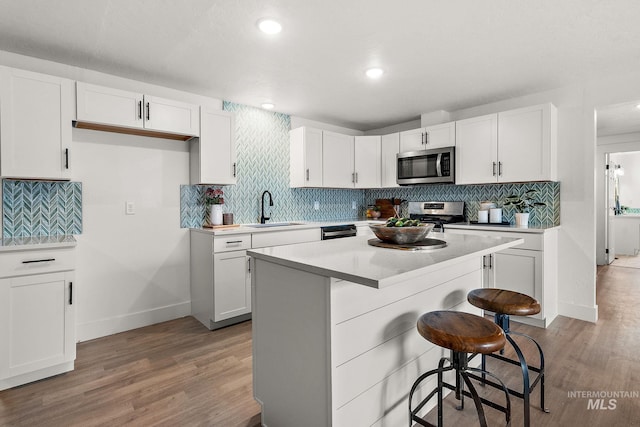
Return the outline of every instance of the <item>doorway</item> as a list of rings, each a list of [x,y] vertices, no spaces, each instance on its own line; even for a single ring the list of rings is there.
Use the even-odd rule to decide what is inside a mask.
[[[640,100],[621,104],[600,108],[596,110],[597,123],[597,213],[597,265],[611,265],[640,268],[640,106]]]

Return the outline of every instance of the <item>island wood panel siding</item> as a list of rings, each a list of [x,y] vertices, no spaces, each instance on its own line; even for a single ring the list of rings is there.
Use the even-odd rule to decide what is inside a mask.
[[[469,291],[479,286],[482,280],[481,261],[471,260],[441,270],[420,280],[415,279],[384,289],[396,290],[395,300],[378,301],[378,305],[356,317],[332,326],[332,393],[334,409],[334,426],[369,425],[379,422],[383,425],[392,425],[405,420],[408,392],[413,382],[420,374],[436,367],[440,358],[449,353],[425,340],[417,333],[415,325],[419,316],[425,312],[443,309],[451,309],[481,314],[480,310],[466,302],[466,296]],[[422,290],[412,295],[409,291],[422,284]],[[427,394],[433,384],[426,383],[422,388]],[[350,284],[355,293],[364,286]],[[360,297],[366,300],[365,294],[372,294],[365,290]],[[376,295],[370,295],[375,301]]]

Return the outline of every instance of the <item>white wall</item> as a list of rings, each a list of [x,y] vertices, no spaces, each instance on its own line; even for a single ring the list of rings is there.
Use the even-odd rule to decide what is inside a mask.
[[[318,129],[330,131],[347,135],[355,136],[359,136],[364,135],[364,132],[357,130],[322,122],[317,121],[295,116],[290,116],[290,123],[291,129],[293,129],[304,126]]]
[[[82,341],[183,316],[190,315],[189,235],[187,229],[180,229],[180,184],[189,184],[189,145],[183,142],[79,129],[73,129],[71,155],[74,181],[83,182],[83,234],[78,236],[76,282],[78,286],[78,316],[77,321],[78,339]],[[0,51],[0,64],[102,85],[145,93],[217,108],[223,108],[220,100],[143,83],[65,65]],[[136,215],[125,215],[125,201],[135,201]]]

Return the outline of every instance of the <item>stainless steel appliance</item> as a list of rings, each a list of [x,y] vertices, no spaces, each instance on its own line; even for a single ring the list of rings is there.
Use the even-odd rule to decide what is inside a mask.
[[[435,183],[455,183],[455,147],[446,147],[442,148],[400,153],[397,154],[397,184],[402,185],[426,184]]]
[[[324,240],[334,239],[348,237],[353,237],[357,235],[357,227],[353,224],[344,224],[346,225],[327,226],[321,227],[321,239]]]
[[[444,224],[460,222],[464,222],[464,202],[460,201],[450,202],[445,202],[429,201],[427,202],[409,202],[408,207],[409,217],[412,219],[417,219],[422,222],[435,224],[434,231],[444,231]]]

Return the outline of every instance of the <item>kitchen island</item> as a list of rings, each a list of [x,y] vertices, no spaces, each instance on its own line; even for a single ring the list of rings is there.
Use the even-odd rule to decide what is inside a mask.
[[[523,239],[430,233],[430,237],[446,240],[447,246],[440,249],[414,252],[373,247],[367,244],[367,236],[249,250],[247,254],[252,257],[253,353],[254,396],[262,407],[262,423],[266,427],[309,426],[404,426],[407,422],[407,395],[413,381],[422,373],[437,366],[437,361],[446,351],[432,345],[420,337],[415,328],[417,319],[422,313],[439,309],[451,309],[481,314],[465,300],[468,291],[482,286],[482,256],[521,244]],[[427,391],[433,385],[428,382],[422,390]]]

